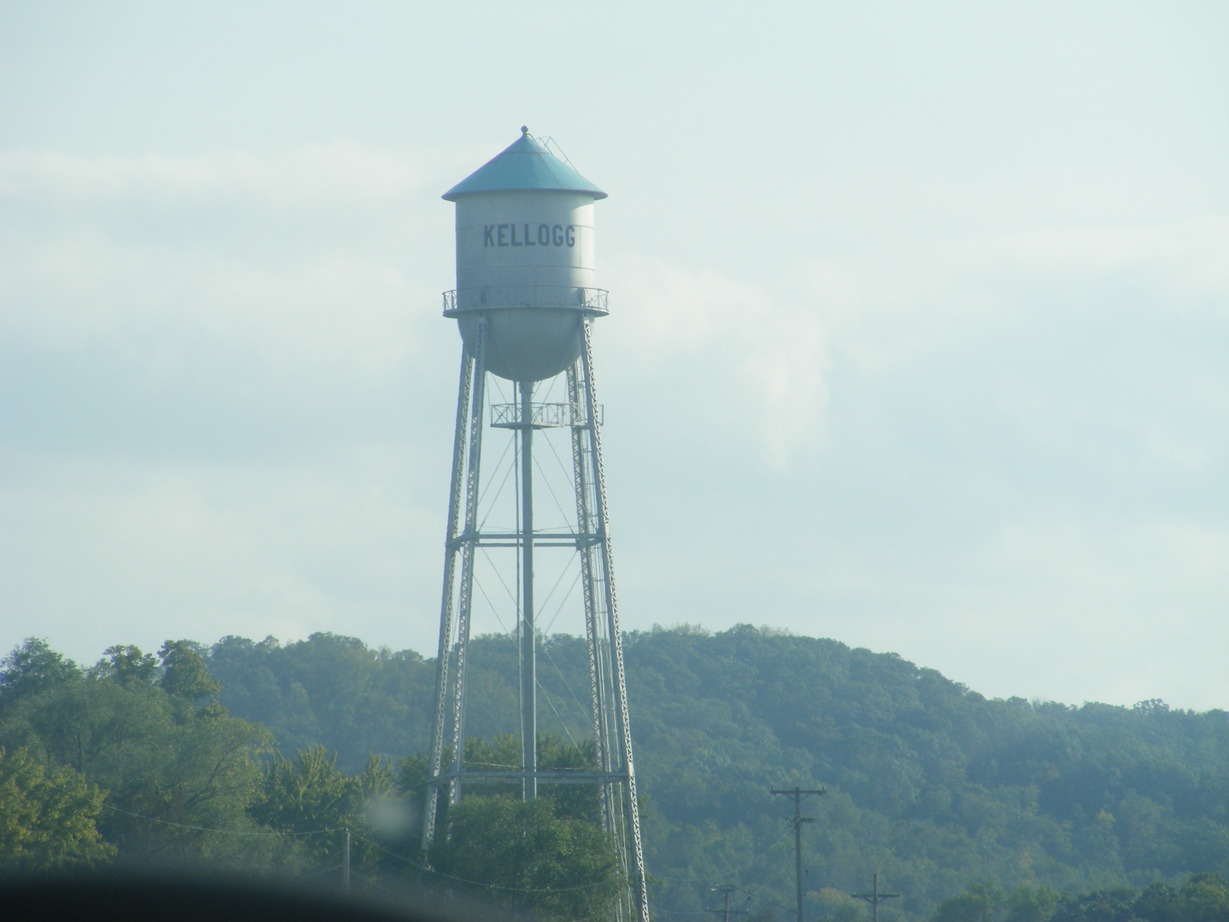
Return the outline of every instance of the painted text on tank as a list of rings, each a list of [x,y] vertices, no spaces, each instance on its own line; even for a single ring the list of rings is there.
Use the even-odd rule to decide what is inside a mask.
[[[536,246],[575,247],[576,225],[539,224],[535,227],[527,223],[521,224],[484,224],[483,247],[507,247]]]

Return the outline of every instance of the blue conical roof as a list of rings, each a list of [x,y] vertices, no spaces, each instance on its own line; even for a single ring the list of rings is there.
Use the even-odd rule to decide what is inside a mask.
[[[522,127],[522,135],[510,146],[443,195],[443,200],[454,201],[464,195],[494,191],[527,190],[585,192],[597,199],[604,199],[608,195],[552,154]]]

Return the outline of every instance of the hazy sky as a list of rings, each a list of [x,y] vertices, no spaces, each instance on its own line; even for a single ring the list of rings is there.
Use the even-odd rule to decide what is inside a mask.
[[[0,650],[34,634],[86,664],[110,644],[337,633],[434,654],[459,342],[438,295],[453,286],[452,207],[438,196],[517,138],[520,125],[556,142],[581,173],[611,194],[597,206],[599,284],[611,291],[611,314],[595,327],[621,615],[627,630],[692,622],[716,631],[744,621],[898,654],[991,696],[1229,709],[1229,7],[1224,2],[662,2],[578,3],[0,2]]]

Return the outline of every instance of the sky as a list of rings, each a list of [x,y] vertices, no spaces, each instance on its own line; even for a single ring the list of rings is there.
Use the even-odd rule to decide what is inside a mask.
[[[525,124],[610,195],[597,205],[598,284],[610,291],[610,314],[593,327],[622,627],[762,625],[902,656],[991,697],[1229,709],[1229,54],[1229,6],[1217,0],[977,2],[471,2],[56,2],[0,1],[0,651],[35,635],[85,665],[112,644],[275,636],[286,643],[322,630],[434,655],[460,340],[439,299],[453,284],[453,207],[439,196],[516,139]]]

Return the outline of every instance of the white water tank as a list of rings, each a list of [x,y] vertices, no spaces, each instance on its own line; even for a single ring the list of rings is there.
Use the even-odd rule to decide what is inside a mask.
[[[480,317],[486,320],[485,367],[492,373],[512,381],[529,382],[550,378],[571,366],[579,356],[581,323],[587,318],[606,314],[606,292],[595,288],[594,202],[607,195],[554,155],[524,129],[516,142],[442,196],[456,205],[456,290],[445,294],[445,316],[457,318],[464,344],[473,352]]]

